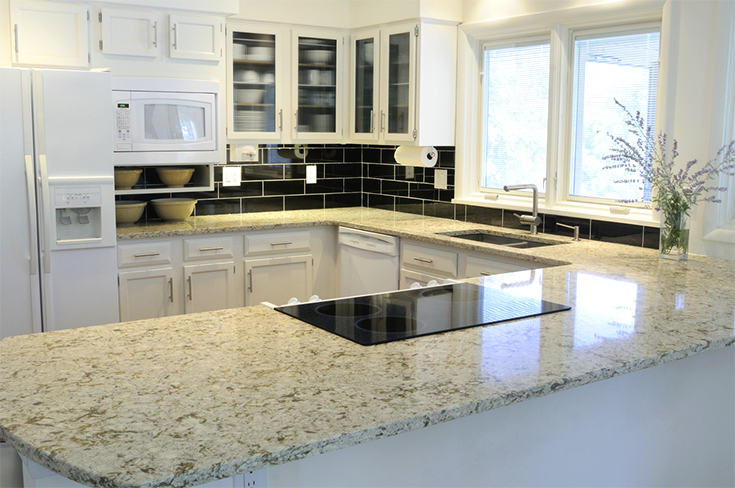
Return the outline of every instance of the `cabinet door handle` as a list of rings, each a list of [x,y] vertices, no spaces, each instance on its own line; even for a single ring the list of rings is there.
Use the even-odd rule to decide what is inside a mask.
[[[380,119],[380,132],[385,132],[385,111],[381,110]]]
[[[416,261],[429,264],[433,263],[433,259],[432,259],[417,257],[412,258]]]
[[[153,252],[139,253],[134,254],[134,258],[150,257],[159,256],[160,254],[160,252],[152,251]]]
[[[290,245],[293,243],[289,241],[283,241],[281,242],[273,242],[269,244],[272,246],[286,245]]]
[[[374,110],[371,109],[370,112],[370,127],[369,132],[372,134],[374,131]]]
[[[282,132],[283,130],[283,109],[280,109],[279,112],[279,121],[278,128],[279,132]]]
[[[294,113],[294,131],[297,132],[298,132],[298,108]]]
[[[251,292],[253,291],[253,282],[252,273],[252,269],[248,271],[248,276],[249,282],[248,291]]]
[[[221,246],[219,247],[207,247],[199,248],[200,253],[201,252],[214,251],[219,251],[224,249],[225,248]]]
[[[158,28],[158,21],[154,21],[153,26],[153,39],[152,44],[154,48],[157,48]]]
[[[188,298],[191,302],[192,298],[192,287],[191,276],[189,276],[187,277],[188,289]]]
[[[172,46],[175,51],[177,48],[177,31],[176,24],[173,24],[172,26],[173,40],[173,44]]]
[[[169,278],[168,282],[169,286],[169,300],[172,304],[173,302],[173,278]]]
[[[16,62],[18,61],[17,56],[19,53],[19,44],[18,27],[18,23],[14,24],[14,38],[15,44]]]

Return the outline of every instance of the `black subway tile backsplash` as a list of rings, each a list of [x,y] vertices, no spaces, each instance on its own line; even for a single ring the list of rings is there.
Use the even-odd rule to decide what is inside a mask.
[[[242,208],[244,213],[254,212],[275,211],[282,211],[284,208],[284,196],[278,196],[276,197],[247,198],[242,199]]]
[[[362,195],[359,191],[354,193],[327,194],[324,197],[325,208],[350,207],[361,206],[361,197]]]
[[[306,185],[306,193],[341,193],[346,190],[344,190],[344,179],[340,178],[334,179],[318,179],[316,183]]]
[[[243,166],[242,173],[242,178],[245,180],[256,180],[279,179],[283,179],[284,175],[284,169],[283,165],[268,165],[264,164],[262,165],[249,165]]]
[[[285,210],[317,209],[325,208],[324,203],[324,195],[301,195],[299,196],[285,196]]]
[[[263,181],[264,189],[264,195],[268,196],[273,195],[286,195],[299,194],[303,195],[305,192],[305,181],[297,179],[295,180]]]
[[[398,197],[395,200],[395,210],[397,211],[421,215],[425,214],[424,213],[424,203],[422,200],[410,198]]]

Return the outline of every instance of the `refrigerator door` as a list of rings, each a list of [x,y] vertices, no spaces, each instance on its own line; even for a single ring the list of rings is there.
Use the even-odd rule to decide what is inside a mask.
[[[0,337],[41,331],[41,317],[39,271],[39,260],[37,242],[36,198],[34,180],[34,164],[33,141],[30,102],[31,94],[30,71],[8,68],[0,68],[0,157]]]

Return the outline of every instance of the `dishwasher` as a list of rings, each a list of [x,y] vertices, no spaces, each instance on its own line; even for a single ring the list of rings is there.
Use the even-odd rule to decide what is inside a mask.
[[[343,227],[338,228],[338,264],[339,270],[338,295],[343,297],[397,290],[399,282],[399,238],[367,231]]]

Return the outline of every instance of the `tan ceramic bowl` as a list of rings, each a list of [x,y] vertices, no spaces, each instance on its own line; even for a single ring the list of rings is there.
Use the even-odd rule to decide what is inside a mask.
[[[185,186],[191,179],[194,172],[194,168],[168,167],[158,167],[156,170],[159,177],[164,184],[172,188],[179,188]]]
[[[115,190],[124,190],[131,189],[137,182],[142,172],[142,169],[124,169],[116,168],[114,172]]]
[[[147,202],[141,201],[119,201],[115,203],[116,219],[116,224],[131,224],[140,219],[146,206]]]
[[[183,198],[163,198],[159,199],[153,199],[150,201],[159,217],[165,220],[172,220],[177,221],[184,220],[191,215],[197,202],[195,199]]]

